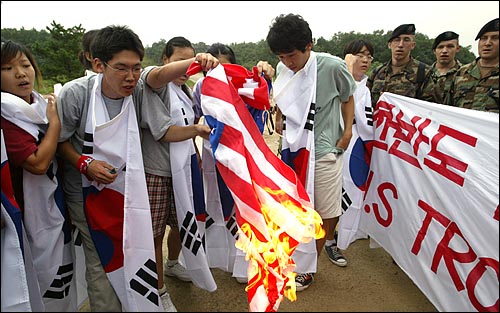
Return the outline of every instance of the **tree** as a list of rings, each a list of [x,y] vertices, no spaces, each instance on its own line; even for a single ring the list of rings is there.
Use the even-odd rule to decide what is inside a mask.
[[[153,65],[157,65],[162,64],[161,55],[162,57],[162,52],[166,44],[166,40],[162,38],[159,42],[155,42],[151,47],[146,47],[145,50],[145,56],[143,62],[143,66],[145,67]]]
[[[35,29],[28,30],[23,27],[19,30],[10,28],[2,29],[1,32],[2,41],[6,40],[10,40],[15,42],[20,43],[32,50],[32,46],[35,42],[40,41],[45,41],[50,39],[50,35],[47,31],[43,30],[39,31]]]
[[[32,51],[36,57],[42,73],[48,82],[53,83],[64,83],[68,81],[82,76],[84,71],[83,67],[78,58],[78,53],[81,48],[81,42],[85,29],[80,25],[66,29],[61,25],[53,21],[51,24],[52,27],[45,27],[51,36],[46,40],[42,40],[35,41],[32,47]]]
[[[12,40],[22,43],[32,50],[39,65],[45,80],[52,84],[59,82],[63,84],[70,80],[82,76],[83,68],[78,59],[77,55],[81,48],[81,40],[85,30],[80,25],[66,29],[53,20],[51,26],[42,31],[21,29],[2,29],[2,40]],[[329,40],[322,37],[313,39],[313,50],[320,52],[327,52],[333,55],[343,58],[343,50],[345,45],[353,39],[362,38],[372,43],[374,50],[374,60],[368,74],[379,65],[391,59],[391,52],[387,45],[387,41],[390,36],[391,31],[377,30],[370,34],[364,34],[352,31],[345,33],[339,32],[333,35]],[[229,44],[235,53],[238,64],[250,70],[259,60],[264,60],[275,66],[279,61],[278,57],[271,52],[265,40],[261,40],[257,43],[251,42],[233,43]],[[413,57],[430,65],[436,60],[431,47],[434,40],[421,33],[416,33],[416,47],[412,52]],[[166,39],[161,39],[150,47],[145,47],[145,55],[142,65],[146,66],[162,64],[161,55],[166,43]],[[471,46],[463,47],[456,57],[464,64],[471,63],[476,57],[471,51]],[[193,43],[196,52],[205,52],[208,46],[205,42]]]

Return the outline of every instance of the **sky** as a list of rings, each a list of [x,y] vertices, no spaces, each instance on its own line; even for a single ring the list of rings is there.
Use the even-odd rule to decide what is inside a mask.
[[[273,19],[278,15],[292,13],[301,15],[309,23],[314,38],[322,37],[328,40],[338,32],[372,33],[377,30],[390,31],[402,24],[415,24],[417,32],[434,38],[444,31],[452,30],[460,35],[459,39],[461,46],[472,46],[472,52],[477,56],[477,42],[475,38],[481,27],[491,20],[498,17],[499,1],[256,1],[119,1],[1,1],[1,28],[30,29],[43,30],[54,21],[66,28],[80,25],[87,30],[101,28],[110,25],[127,25],[140,37],[145,48],[162,39],[167,40],[175,36],[183,36],[194,43],[203,42],[209,45],[216,42],[228,44],[232,43],[255,42],[265,39]]]

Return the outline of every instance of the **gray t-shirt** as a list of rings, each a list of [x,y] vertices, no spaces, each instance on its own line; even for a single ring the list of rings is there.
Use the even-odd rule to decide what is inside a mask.
[[[58,111],[61,122],[61,132],[59,138],[59,142],[69,141],[78,153],[82,153],[83,141],[90,100],[93,87],[97,75],[78,78],[65,84],[62,89],[58,97]],[[169,117],[165,114],[164,105],[160,98],[140,79],[136,86],[132,96],[137,116],[137,121],[141,128],[150,127],[152,133],[159,134],[164,134],[170,125],[169,122]],[[65,161],[64,168],[64,179],[63,186],[67,199],[71,201],[82,201],[82,194],[81,173],[71,164]],[[109,102],[105,99],[106,106],[111,105],[117,106],[115,100]],[[139,154],[143,151],[137,151]]]
[[[347,101],[350,96],[354,94],[356,88],[356,84],[345,63],[342,59],[326,53],[316,52],[317,70],[316,97],[314,123],[315,151],[315,158],[319,159],[329,153],[334,152],[344,152],[336,146],[337,141],[343,136],[343,121],[341,121],[341,103]],[[281,72],[286,66],[280,61],[277,66],[277,73]]]
[[[153,89],[154,93],[161,99],[162,106],[157,108],[157,112],[154,114],[160,114],[163,118],[164,128],[150,127],[145,123],[140,123],[142,138],[141,147],[142,145],[144,168],[146,173],[156,175],[158,176],[171,177],[171,172],[169,148],[169,143],[159,141],[164,135],[170,126],[174,124],[170,116],[170,105],[169,90],[168,85],[159,89]],[[152,66],[145,68],[140,77],[145,81],[150,72],[156,66]]]
[[[315,152],[316,159],[319,159],[329,153],[339,151],[336,144],[343,134],[343,123],[341,111],[341,103],[347,101],[350,96],[354,94],[356,87],[355,82],[344,61],[338,57],[323,53],[317,53],[317,73],[316,104],[315,108],[316,112],[314,120]]]

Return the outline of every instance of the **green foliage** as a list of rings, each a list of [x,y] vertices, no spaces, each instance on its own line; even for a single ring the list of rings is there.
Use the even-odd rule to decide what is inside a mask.
[[[155,43],[150,47],[146,47],[145,50],[145,56],[143,62],[143,66],[145,67],[153,65],[159,65],[163,63],[161,58],[162,52],[166,44],[166,40],[165,39],[161,39],[160,41]]]
[[[53,20],[50,27],[46,27],[46,30],[6,29],[1,29],[2,39],[7,40],[13,40],[24,44],[31,49],[41,69],[48,91],[52,91],[52,85],[59,82],[63,84],[72,79],[82,76],[84,70],[78,59],[78,53],[81,48],[81,39],[86,30],[80,25],[66,29]],[[391,59],[391,51],[388,47],[387,40],[390,35],[390,31],[377,30],[370,34],[364,34],[352,31],[347,33],[338,32],[329,39],[321,37],[314,40],[314,51],[325,52],[344,58],[343,51],[344,47],[349,41],[359,38],[363,38],[372,43],[374,47],[374,60],[369,72],[379,65]],[[275,67],[279,60],[269,49],[265,40],[255,43],[251,42],[235,43],[227,44],[234,50],[238,64],[250,70],[259,60],[266,60]],[[413,57],[430,65],[436,60],[431,48],[434,41],[425,34],[416,33],[416,47],[412,52]],[[158,65],[162,64],[161,55],[167,40],[161,39],[150,47],[146,45],[143,66]],[[471,52],[471,46],[463,47],[456,57],[464,64],[470,63],[475,59],[475,55]],[[193,43],[196,52],[205,52],[209,45],[203,42]]]
[[[31,50],[39,66],[44,79],[43,86],[39,91],[45,93],[53,91],[53,84],[58,83],[63,83],[83,75],[84,71],[83,67],[78,58],[78,54],[82,37],[86,30],[79,25],[66,29],[61,25],[53,21],[50,27],[46,27],[46,30],[37,31],[36,29],[29,30],[2,29],[2,39],[15,41],[25,45]]]
[[[352,40],[362,38],[372,43],[374,50],[374,60],[371,69],[375,68],[380,64],[385,63],[391,59],[391,50],[389,49],[387,40],[390,36],[390,32],[383,33],[385,32],[382,30],[377,30],[370,34],[364,34],[352,32],[346,33],[339,32],[333,35],[331,39],[327,40],[321,37],[316,42],[314,49],[316,51],[320,51],[327,52],[342,58],[344,57],[343,50],[346,45]],[[416,47],[411,53],[413,57],[425,63],[430,65],[435,62],[435,57],[431,47],[434,39],[430,39],[427,35],[416,33],[415,39],[416,43]],[[461,51],[457,54],[457,59],[461,61],[463,65],[472,62],[475,58],[474,54],[470,51],[472,47],[468,46],[469,47],[462,47]]]
[[[278,63],[278,59],[269,49],[265,40],[262,40],[256,43],[234,43],[229,45],[233,50],[236,56],[237,63],[241,65],[250,70],[256,65],[258,61],[263,60],[268,61],[269,63],[274,65]]]
[[[33,44],[32,51],[36,57],[41,69],[43,75],[48,78],[63,83],[83,75],[84,71],[83,67],[78,58],[78,54],[81,48],[81,39],[86,30],[79,25],[66,29],[61,25],[53,21],[50,27],[45,28],[50,32],[50,39],[42,41],[37,41]]]
[[[11,40],[16,42],[21,43],[28,47],[31,51],[32,47],[32,44],[38,41],[45,41],[50,39],[50,35],[47,31],[43,30],[39,31],[33,28],[34,29],[29,30],[22,28],[19,30],[10,28],[6,28],[1,30],[1,34],[2,40]]]

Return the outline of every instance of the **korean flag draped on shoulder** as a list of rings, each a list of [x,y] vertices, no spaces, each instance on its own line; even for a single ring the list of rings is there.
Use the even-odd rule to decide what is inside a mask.
[[[101,92],[102,74],[98,74],[93,87],[85,130],[84,154],[99,160],[103,160],[117,168],[118,175],[113,183],[104,185],[89,180],[82,174],[82,181],[85,212],[91,235],[106,274],[122,304],[124,311],[163,311],[157,288],[157,278],[150,210],[142,157],[138,125],[132,95],[124,98],[121,111],[117,116],[110,120]]]
[[[296,172],[301,182],[305,187],[312,203],[314,202],[314,175],[315,163],[314,140],[314,121],[317,78],[317,63],[315,51],[311,51],[310,56],[303,68],[296,73],[285,67],[283,63],[278,64],[279,73],[274,84],[274,99],[283,116],[282,160]],[[316,272],[317,258],[315,243],[313,242],[301,243],[294,255],[294,259],[297,264],[297,273],[303,273]]]
[[[9,165],[5,145],[3,131],[1,131],[1,216],[2,223],[1,234],[1,294],[1,312],[44,311],[44,306],[31,253],[30,246],[22,218],[22,212],[17,202],[14,197]]]
[[[74,270],[73,249],[70,224],[64,202],[63,190],[59,183],[61,179],[57,160],[54,156],[46,173],[41,175],[33,174],[23,168],[23,177],[24,209],[23,220],[33,259],[33,264],[36,271],[40,290],[46,311],[76,311],[76,300]],[[2,102],[1,109],[2,117],[13,123],[31,135],[37,141],[44,137],[48,124],[46,116],[47,101],[38,93],[34,90],[31,95],[33,100],[31,104],[16,96],[8,93],[1,93]]]
[[[208,291],[215,291],[217,287],[209,267],[206,252],[204,218],[206,214],[202,179],[193,139],[169,143],[171,169],[176,211],[182,243],[182,250],[181,259],[190,275],[192,281],[195,285]],[[191,100],[180,87],[171,82],[169,86],[171,116],[176,126],[194,125],[194,113]]]

